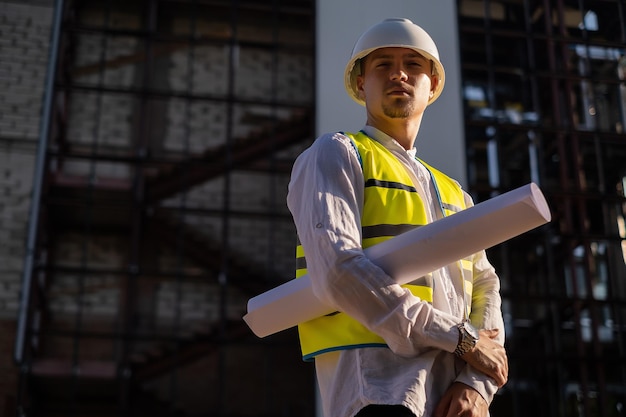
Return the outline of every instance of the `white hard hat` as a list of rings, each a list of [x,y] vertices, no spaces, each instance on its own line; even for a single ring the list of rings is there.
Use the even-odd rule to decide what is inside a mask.
[[[371,27],[360,36],[354,47],[349,61],[346,66],[344,77],[345,88],[352,99],[361,105],[365,105],[364,99],[359,98],[356,80],[361,70],[358,61],[377,49],[389,47],[399,47],[412,49],[433,62],[434,72],[438,79],[438,84],[428,102],[429,105],[438,98],[442,91],[445,81],[445,74],[443,66],[439,59],[439,55],[436,45],[428,33],[408,19],[402,18],[391,18],[383,21]]]

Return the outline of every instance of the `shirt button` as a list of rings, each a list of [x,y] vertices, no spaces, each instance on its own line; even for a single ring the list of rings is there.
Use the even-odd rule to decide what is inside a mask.
[[[454,298],[454,294],[451,290],[449,293],[448,291],[448,295],[449,299],[453,299]]]
[[[319,229],[323,227],[322,223],[318,223],[314,226]]]

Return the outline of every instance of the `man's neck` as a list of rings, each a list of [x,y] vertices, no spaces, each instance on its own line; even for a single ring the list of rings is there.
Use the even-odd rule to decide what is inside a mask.
[[[398,118],[381,120],[373,120],[372,118],[368,118],[367,124],[383,132],[398,142],[404,149],[409,150],[413,148],[421,123],[421,116],[419,120],[413,119],[402,119]]]

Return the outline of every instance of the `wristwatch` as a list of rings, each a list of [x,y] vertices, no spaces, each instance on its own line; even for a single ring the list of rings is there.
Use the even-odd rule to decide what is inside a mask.
[[[456,348],[454,352],[457,357],[461,357],[462,356],[473,348],[476,344],[479,339],[479,332],[468,320],[464,320],[464,321],[457,325],[459,332],[459,340]]]

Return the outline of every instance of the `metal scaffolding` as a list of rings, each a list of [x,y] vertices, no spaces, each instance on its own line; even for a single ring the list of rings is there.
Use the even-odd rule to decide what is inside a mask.
[[[268,340],[258,341],[241,320],[247,299],[292,277],[294,232],[282,193],[294,158],[313,137],[313,2],[305,0],[263,2],[183,0],[90,1],[68,0],[57,4],[36,186],[24,288],[15,357],[22,370],[18,406],[22,415],[168,415],[207,416],[312,415],[313,389],[312,368],[300,361],[295,333],[289,332]],[[285,367],[291,368],[289,380],[278,376]],[[235,400],[243,391],[247,401]]]
[[[300,360],[296,334],[292,330],[258,340],[241,321],[247,299],[292,277],[295,233],[284,199],[292,161],[313,139],[315,2],[311,0],[57,0],[24,275],[15,357],[21,371],[18,414],[30,416],[313,416],[314,394],[312,368]],[[478,202],[532,181],[540,185],[552,209],[553,222],[489,250],[489,256],[501,278],[511,376],[491,406],[491,416],[609,417],[626,415],[626,3],[622,0],[457,0],[469,190]]]
[[[458,1],[466,120],[466,140],[471,191],[479,201],[532,180],[541,185],[553,209],[553,223],[502,245],[489,253],[502,279],[504,313],[507,320],[507,348],[511,365],[510,379],[491,409],[509,416],[618,416],[626,413],[626,352],[624,346],[626,334],[625,235],[623,226],[626,207],[624,184],[626,177],[626,120],[618,110],[626,106],[621,90],[624,82],[618,71],[626,51],[624,1]]]

